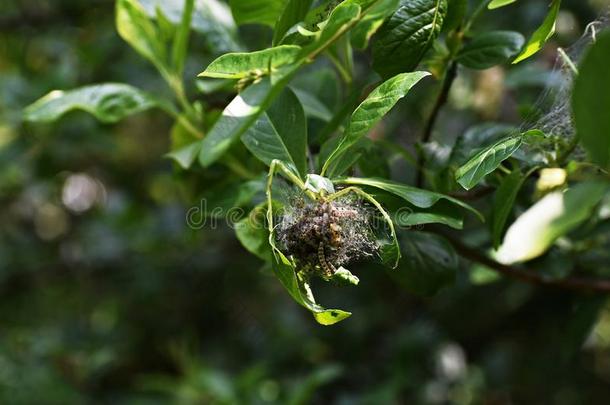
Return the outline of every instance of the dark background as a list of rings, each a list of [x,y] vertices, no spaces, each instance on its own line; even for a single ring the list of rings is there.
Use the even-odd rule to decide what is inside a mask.
[[[41,0],[3,0],[0,4],[0,403],[12,404],[75,403],[256,403],[605,404],[610,396],[610,316],[603,296],[578,294],[503,280],[483,284],[472,281],[469,265],[464,262],[456,284],[432,298],[419,298],[404,290],[377,265],[364,265],[353,268],[362,281],[358,288],[321,289],[322,303],[337,303],[355,313],[351,318],[333,327],[318,326],[307,311],[296,305],[262,263],[242,248],[227,225],[193,230],[186,225],[185,212],[209,186],[197,181],[197,173],[183,174],[162,156],[169,148],[170,119],[156,111],[143,113],[115,125],[101,125],[85,113],[73,113],[53,126],[21,123],[21,109],[49,91],[108,81],[126,82],[157,93],[168,93],[155,71],[115,34],[113,1]],[[575,43],[587,23],[597,17],[603,1],[565,0],[556,38],[535,60],[506,71],[464,72],[441,119],[441,134],[457,132],[477,122],[497,120],[521,124],[544,89],[554,85],[555,46]],[[529,35],[542,20],[547,2],[521,0],[518,5],[485,15],[478,25],[480,29],[513,29]],[[192,79],[216,54],[202,34],[193,34],[186,84],[192,97],[207,102],[210,109],[227,101],[198,94]],[[421,107],[406,102],[393,116],[407,138],[420,129]],[[270,33],[258,27],[242,28],[242,40],[253,50],[267,45]],[[362,72],[367,70],[367,56],[358,57]]]

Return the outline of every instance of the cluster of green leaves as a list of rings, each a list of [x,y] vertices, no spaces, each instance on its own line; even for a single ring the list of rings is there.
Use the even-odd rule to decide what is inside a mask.
[[[610,35],[606,33],[594,39],[595,43],[591,47],[582,62],[574,84],[572,104],[576,134],[573,140],[557,153],[558,158],[551,166],[564,168],[555,171],[565,171],[565,175],[579,179],[578,166],[591,163],[598,174],[587,175],[577,184],[563,192],[559,191],[550,193],[521,215],[509,229],[498,253],[499,260],[508,263],[523,262],[540,256],[549,250],[556,240],[593,218],[599,220],[604,217],[597,208],[610,189],[607,179],[607,174],[610,167],[610,122],[605,115],[610,109],[610,79],[602,66],[610,61]],[[589,162],[565,161],[577,144],[581,146],[588,152]],[[504,188],[511,188],[513,194],[518,193],[519,185],[511,185]],[[514,182],[508,176],[505,181]]]
[[[605,176],[586,175],[582,182],[568,188],[569,177],[581,180],[583,162],[569,161],[571,154],[580,145],[589,152],[590,160],[602,174],[607,173],[610,132],[602,112],[610,108],[608,98],[609,82],[607,76],[601,72],[603,64],[607,63],[610,47],[607,33],[598,37],[593,33],[593,44],[581,64],[582,68],[573,72],[576,77],[573,91],[572,104],[576,134],[570,142],[557,143],[547,148],[555,151],[541,163],[530,155],[522,156],[518,165],[501,180],[494,204],[491,227],[493,246],[498,249],[495,253],[496,259],[507,264],[524,262],[541,256],[549,250],[557,240],[590,219],[609,190],[607,180],[601,180]],[[520,134],[515,134],[502,138],[480,151],[455,171],[456,181],[465,189],[469,190],[484,181],[485,177],[499,169],[507,170],[501,165],[516,153],[523,144],[539,142],[551,138],[553,134],[546,134],[535,128]],[[557,191],[548,194],[520,216],[508,230],[501,246],[500,242],[506,230],[506,224],[517,197],[526,180],[532,174],[539,171],[542,183],[546,172],[539,165],[555,168],[551,173],[560,173],[559,180],[547,188]],[[561,0],[553,0],[548,15],[513,63],[519,63],[536,53],[553,34]],[[510,4],[515,1],[492,1],[488,6],[493,9]],[[564,61],[567,71],[575,70],[575,63],[569,59]]]
[[[586,41],[568,47],[581,33],[558,24],[558,34],[536,59],[481,72],[462,66],[426,145],[426,189],[451,195],[476,207],[488,220],[482,224],[442,198],[432,208],[443,213],[449,228],[423,226],[406,232],[397,228],[401,251],[400,268],[384,270],[374,260],[346,266],[360,279],[357,289],[313,281],[314,297],[328,308],[343,308],[355,314],[335,327],[320,327],[306,309],[294,303],[272,272],[268,239],[247,236],[248,226],[235,231],[260,257],[247,253],[227,228],[210,230],[210,218],[201,230],[184,226],[184,211],[198,203],[203,192],[214,207],[263,205],[252,215],[265,216],[263,165],[239,140],[230,150],[254,179],[229,174],[225,156],[209,169],[202,169],[196,159],[188,171],[161,157],[168,150],[167,134],[173,119],[160,110],[145,111],[115,124],[99,123],[88,112],[70,112],[55,124],[32,125],[20,122],[22,108],[54,88],[67,90],[91,83],[127,82],[161,98],[171,94],[153,68],[114,32],[114,2],[54,1],[51,8],[36,0],[1,1],[0,89],[0,199],[3,205],[0,232],[1,345],[0,403],[146,402],[279,404],[302,403],[484,403],[507,397],[516,403],[546,403],[554,397],[573,403],[605,403],[610,394],[606,381],[610,322],[606,295],[548,288],[517,281],[464,260],[463,244],[483,255],[492,249],[492,225],[506,214],[506,226],[546,195],[537,186],[566,175],[572,188],[596,172],[582,142],[561,167],[550,167],[542,160],[555,149],[540,149],[541,137],[531,132],[512,156],[468,192],[455,181],[454,171],[487,146],[519,132],[503,122],[519,124],[521,113],[529,121],[522,128],[535,128],[540,115],[545,124],[563,123],[565,114],[546,114],[560,77],[569,72],[553,68],[549,62],[555,43],[565,46],[579,71],[586,71],[580,55]],[[446,24],[418,70],[433,72],[416,85],[364,139],[361,158],[346,176],[391,179],[404,185],[415,184],[409,153],[436,96],[438,71],[427,67],[450,30]],[[235,34],[230,11],[213,19],[197,10],[214,1],[196,0],[184,85],[190,102],[203,104],[205,133],[236,92],[228,80],[194,78],[218,56],[230,52],[264,49],[273,44],[271,24],[245,25]],[[288,86],[304,107],[314,170],[318,172],[318,137],[340,107],[351,113],[375,86],[370,50],[361,54],[361,42],[369,28],[359,24],[349,34],[355,52],[352,89],[325,54],[299,72]],[[581,224],[559,238],[544,255],[513,266],[548,284],[562,285],[609,275],[608,220],[598,220],[608,206],[605,198]],[[518,0],[509,7],[482,13],[466,43],[485,30],[518,30],[527,37],[543,20],[549,0]],[[61,198],[69,176],[85,174],[106,190],[89,210],[75,213]],[[575,21],[584,30],[601,2],[562,1],[562,21]],[[154,20],[156,2],[175,26],[181,20],[183,0],[139,1]],[[432,214],[425,208],[403,216],[396,212],[395,223],[408,225]],[[64,233],[50,240],[40,232],[54,225],[48,219],[68,220]],[[371,190],[389,213],[405,201]],[[490,85],[504,88],[501,105],[483,102]],[[603,74],[597,73],[589,80],[596,85],[589,97],[602,97]],[[425,300],[404,291],[431,295],[441,286],[452,286]],[[176,126],[172,136],[182,134],[187,142],[197,139]],[[280,180],[274,184],[274,197],[282,195]],[[447,357],[458,360],[445,367],[438,361]],[[528,165],[533,148],[538,169]],[[599,43],[603,24],[594,25]],[[376,18],[372,8],[362,21]],[[562,100],[571,100],[562,85]],[[398,139],[407,151],[390,143]],[[579,189],[583,197],[592,189]]]
[[[246,219],[237,228],[237,237],[248,250],[272,264],[275,273],[294,299],[312,312],[320,324],[332,324],[350,315],[346,310],[328,310],[316,303],[309,284],[292,261],[274,246],[273,220],[274,214],[273,179],[277,172],[313,199],[330,198],[345,191],[353,192],[375,206],[391,224],[390,242],[382,250],[382,263],[398,267],[401,248],[409,253],[409,261],[397,270],[408,288],[428,295],[452,281],[457,263],[453,249],[440,237],[423,234],[420,240],[407,233],[400,242],[393,225],[412,226],[437,223],[461,230],[464,212],[470,211],[482,219],[482,215],[462,201],[441,193],[452,189],[425,190],[391,180],[381,166],[366,170],[367,161],[374,161],[381,147],[403,150],[398,144],[373,140],[368,136],[383,117],[429,72],[414,70],[423,65],[440,79],[452,81],[452,66],[480,70],[509,62],[518,63],[534,55],[553,34],[561,0],[552,0],[547,18],[526,44],[523,35],[509,31],[476,32],[473,28],[476,19],[487,9],[496,9],[516,2],[483,0],[469,13],[466,0],[351,0],[339,1],[257,0],[229,1],[230,10],[237,24],[260,24],[274,29],[270,48],[243,53],[236,42],[233,52],[221,54],[199,74],[200,86],[215,89],[235,88],[234,97],[219,114],[211,114],[201,101],[190,102],[183,78],[190,34],[223,3],[186,1],[178,11],[159,1],[117,0],[116,23],[119,35],[154,66],[173,92],[175,100],[165,99],[124,84],[102,84],[64,92],[56,90],[29,106],[24,115],[29,121],[54,121],[70,110],[81,109],[91,113],[103,122],[111,123],[150,108],[158,107],[176,119],[172,135],[172,150],[167,154],[183,169],[201,170],[220,164],[227,166],[227,174],[241,181],[239,191],[255,183],[260,194],[264,165],[269,167],[265,202],[253,207],[252,214],[266,210],[270,229],[257,229]],[[544,253],[555,240],[584,221],[606,193],[608,183],[594,179],[564,193],[548,194],[511,226],[498,253],[499,260],[509,263],[534,258]],[[538,170],[538,164],[514,164],[512,171],[503,166],[522,146],[540,136],[537,130],[493,140],[491,146],[471,145],[467,161],[454,170],[455,182],[469,191],[492,174],[510,172],[499,180],[491,224],[493,246],[498,247],[519,192],[528,176]],[[600,77],[599,67],[607,61],[606,40],[601,38],[582,67],[593,72],[579,77],[575,90],[576,121],[581,140],[596,162],[607,169],[610,151],[607,125],[599,136],[599,116],[592,113],[608,109],[607,94],[591,97],[594,85],[589,77]],[[343,81],[347,96],[336,109],[325,104],[318,95],[294,84],[298,79],[308,76],[307,67],[322,57],[330,61]],[[372,48],[372,67],[383,80],[360,84],[354,81],[354,49],[367,49]],[[533,242],[523,246],[523,232],[529,232]],[[435,185],[428,168],[415,168],[426,173],[430,184]],[[357,167],[364,176],[345,176]],[[405,217],[397,215],[406,207],[411,214]],[[252,207],[256,191],[244,205]],[[226,28],[227,38],[232,38],[230,27]],[[247,150],[256,160],[244,157]],[[547,166],[565,164],[557,160]],[[406,150],[407,160],[414,161]]]

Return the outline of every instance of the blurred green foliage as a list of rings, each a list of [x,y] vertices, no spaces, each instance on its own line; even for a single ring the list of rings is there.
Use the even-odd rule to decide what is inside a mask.
[[[3,0],[0,11],[0,402],[10,404],[122,403],[292,403],[378,404],[382,403],[463,404],[604,404],[610,396],[610,314],[604,297],[556,290],[482,276],[470,276],[464,263],[455,286],[425,300],[410,294],[374,264],[359,266],[359,289],[318,288],[323,302],[344,304],[360,314],[331,329],[313,323],[309,315],[293,304],[263,262],[245,251],[222,220],[217,228],[190,229],[185,223],[186,210],[215,184],[214,196],[221,200],[222,172],[181,172],[162,156],[169,148],[170,118],[151,110],[114,125],[102,125],[84,113],[74,112],[58,123],[42,127],[21,122],[21,109],[49,91],[102,82],[128,82],[156,95],[169,92],[153,69],[118,37],[114,25],[114,2],[107,0]],[[491,73],[468,72],[455,86],[449,109],[440,122],[440,134],[460,133],[477,122],[492,120],[520,123],[531,110],[542,89],[553,84],[553,58],[543,52],[535,61],[500,71],[505,89],[497,101],[502,107],[489,110],[494,98]],[[187,76],[192,77],[219,54],[237,48],[235,33],[202,23],[194,35],[186,65]],[[521,1],[519,5],[481,20],[481,27],[534,32],[545,12],[546,1]],[[597,14],[600,2],[564,1],[556,41],[563,46],[573,43]],[[420,130],[426,96],[422,91],[416,99],[407,102],[386,123],[388,129],[404,135]],[[271,31],[263,27],[243,26],[239,35],[250,49],[265,47],[271,40]],[[202,95],[190,79],[186,91],[213,111],[227,104],[226,94]],[[563,259],[559,256],[551,267],[560,274]],[[302,86],[321,85],[299,76]],[[442,153],[442,134],[436,152]]]

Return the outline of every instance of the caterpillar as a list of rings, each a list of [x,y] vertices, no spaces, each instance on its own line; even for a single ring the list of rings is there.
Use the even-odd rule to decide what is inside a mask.
[[[318,258],[321,266],[324,272],[326,277],[330,277],[336,272],[336,268],[330,263],[327,262],[325,254],[324,246],[323,242],[319,242],[318,253]]]
[[[355,217],[359,215],[359,213],[357,210],[344,207],[339,207],[335,208],[334,216],[338,218],[351,218]]]
[[[330,241],[333,247],[334,246],[338,246],[342,241],[341,232],[341,228],[338,224],[334,223],[329,224],[330,232]]]

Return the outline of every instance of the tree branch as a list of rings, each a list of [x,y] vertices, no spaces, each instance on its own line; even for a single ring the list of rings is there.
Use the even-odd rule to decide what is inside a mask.
[[[557,287],[570,290],[581,291],[610,293],[610,279],[602,279],[579,277],[571,277],[560,279],[555,279],[538,273],[534,270],[530,270],[502,264],[492,259],[475,249],[466,245],[459,240],[449,236],[444,233],[439,233],[451,243],[461,257],[484,265],[501,274],[527,283],[544,286]]]

